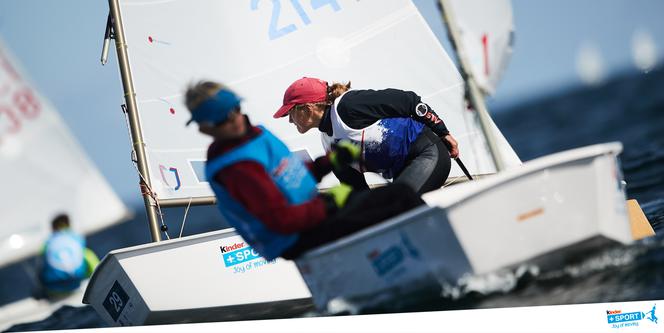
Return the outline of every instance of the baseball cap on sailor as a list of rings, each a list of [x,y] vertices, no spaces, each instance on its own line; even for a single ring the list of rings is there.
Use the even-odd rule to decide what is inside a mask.
[[[274,118],[278,118],[286,116],[292,107],[298,104],[321,102],[326,100],[327,92],[327,82],[316,78],[303,77],[303,78],[297,80],[290,85],[285,91],[283,99],[283,104],[273,116]]]
[[[193,122],[201,123],[202,122],[207,122],[215,124],[219,124],[226,120],[231,112],[239,107],[241,99],[236,94],[229,90],[225,89],[221,89],[214,95],[204,101],[191,111],[191,119],[185,124],[188,125]]]

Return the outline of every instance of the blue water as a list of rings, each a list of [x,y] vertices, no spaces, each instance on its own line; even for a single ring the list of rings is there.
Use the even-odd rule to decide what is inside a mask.
[[[664,299],[664,176],[664,93],[664,68],[645,74],[628,73],[614,78],[601,86],[572,88],[547,97],[526,102],[495,113],[495,121],[522,159],[526,160],[567,149],[609,141],[622,141],[625,150],[620,158],[627,183],[628,197],[637,199],[658,235],[628,247],[608,248],[588,256],[577,262],[554,271],[539,272],[536,267],[521,267],[519,271],[506,271],[469,280],[466,284],[444,291],[442,297],[412,297],[409,302],[402,302],[367,310],[369,312],[488,308],[498,307],[611,302]],[[88,238],[90,245],[98,254],[105,254],[112,249],[150,242],[142,207],[136,207],[138,218]],[[14,331],[98,327],[106,326],[91,308],[63,307],[44,321],[14,326]],[[0,304],[10,302],[30,293],[29,272],[32,262],[26,261],[0,271]],[[194,208],[185,228],[185,235],[221,228],[216,210],[212,208]],[[178,233],[183,212],[179,209],[166,210],[166,220],[174,234]]]

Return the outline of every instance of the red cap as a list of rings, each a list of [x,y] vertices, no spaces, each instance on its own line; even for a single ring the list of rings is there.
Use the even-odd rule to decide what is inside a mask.
[[[286,116],[292,107],[298,104],[312,103],[325,101],[327,96],[327,82],[316,78],[310,78],[304,77],[297,80],[290,85],[284,93],[283,104],[273,116],[274,118],[278,118]]]

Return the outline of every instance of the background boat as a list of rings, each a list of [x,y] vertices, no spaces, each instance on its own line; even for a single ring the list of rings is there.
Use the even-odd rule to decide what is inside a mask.
[[[89,159],[49,101],[36,90],[16,59],[0,37],[0,182],[6,187],[0,204],[2,226],[0,233],[0,267],[5,267],[38,254],[51,233],[51,221],[57,214],[64,213],[69,214],[73,230],[83,235],[88,235],[126,220],[130,217],[130,212],[108,184],[94,164]],[[63,304],[80,304],[82,293],[74,293],[71,297],[54,302],[44,299],[33,299],[30,293],[23,294],[24,301],[0,306],[0,329],[8,327],[14,323],[29,320],[42,319]],[[29,277],[18,284],[25,288],[30,288],[35,294],[39,288],[37,264],[30,262],[22,265]],[[17,286],[12,284],[2,288],[12,289]]]

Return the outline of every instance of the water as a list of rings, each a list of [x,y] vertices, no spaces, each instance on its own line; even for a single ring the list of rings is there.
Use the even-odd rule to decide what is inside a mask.
[[[535,267],[524,266],[515,271],[504,271],[478,277],[470,277],[460,285],[433,292],[426,291],[405,301],[383,306],[361,310],[347,304],[338,304],[348,312],[376,312],[466,309],[603,302],[615,302],[664,299],[664,163],[664,93],[664,68],[645,74],[627,74],[617,77],[601,86],[575,88],[544,98],[527,102],[495,114],[495,121],[522,159],[526,160],[563,150],[607,141],[622,141],[625,148],[621,160],[627,185],[628,198],[636,198],[659,236],[641,241],[629,247],[607,248],[583,259],[579,262],[553,271],[541,272]],[[149,242],[146,224],[141,207],[137,207],[137,219],[89,238],[90,245],[97,253],[102,254],[116,248]],[[46,320],[12,327],[16,331],[75,328],[104,327],[104,323],[90,307],[79,308],[63,307]],[[6,303],[29,293],[30,287],[24,284],[30,262],[24,262],[0,271],[0,303]],[[215,208],[197,208],[191,213],[185,234],[207,231],[221,228]],[[173,233],[179,232],[182,210],[168,210],[167,221]],[[319,314],[309,312],[306,316]]]

